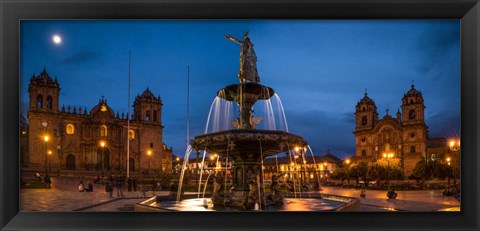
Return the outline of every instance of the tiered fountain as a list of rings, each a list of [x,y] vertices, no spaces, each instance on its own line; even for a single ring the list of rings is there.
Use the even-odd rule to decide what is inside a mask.
[[[240,83],[229,85],[217,92],[217,96],[227,101],[236,103],[239,107],[239,115],[234,121],[230,121],[235,129],[220,131],[197,136],[190,142],[190,146],[197,152],[204,151],[217,154],[220,158],[232,161],[232,168],[233,187],[226,188],[226,181],[221,173],[215,176],[213,193],[211,199],[213,210],[251,210],[255,209],[270,210],[294,210],[300,209],[313,210],[333,210],[337,207],[342,206],[349,200],[326,203],[321,199],[297,199],[289,201],[284,205],[284,198],[279,189],[278,182],[278,176],[273,176],[268,194],[264,188],[262,166],[264,158],[282,153],[288,152],[296,147],[307,147],[307,142],[300,136],[284,131],[256,129],[256,125],[260,122],[262,118],[254,116],[252,108],[257,101],[270,99],[275,93],[272,88],[259,84],[260,79],[257,72],[256,63],[256,56],[247,33],[242,41],[228,35],[227,38],[241,45],[240,64],[240,70],[238,76]],[[198,203],[203,200],[202,206],[209,211],[206,197],[197,199],[187,199],[184,204],[169,202],[158,203],[152,207],[162,207],[168,210],[202,210]],[[146,209],[140,207],[139,212]],[[187,151],[186,158],[187,160],[189,151]],[[296,206],[287,205],[296,203]]]

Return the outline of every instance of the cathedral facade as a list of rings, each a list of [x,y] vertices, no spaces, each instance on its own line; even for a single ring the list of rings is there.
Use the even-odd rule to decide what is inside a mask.
[[[28,88],[29,94],[28,128],[20,133],[28,139],[28,152],[25,151],[21,157],[22,166],[28,168],[43,169],[51,171],[69,170],[92,171],[125,171],[127,164],[127,151],[129,155],[129,167],[132,172],[155,170],[166,172],[172,172],[172,149],[167,147],[163,142],[162,109],[163,105],[160,96],[156,97],[148,88],[141,94],[136,96],[133,106],[133,115],[129,121],[125,114],[115,114],[113,109],[107,104],[107,100],[102,97],[90,110],[86,108],[66,106],[59,107],[60,85],[57,78],[53,79],[44,69],[38,76],[32,75]]]
[[[356,144],[356,158],[375,161],[383,157],[383,154],[393,154],[395,158],[399,158],[402,167],[406,176],[410,175],[415,166],[423,157],[427,156],[427,144],[429,143],[428,132],[428,127],[425,122],[425,109],[424,100],[421,92],[419,92],[412,83],[411,89],[406,92],[402,99],[401,109],[398,109],[395,118],[388,114],[388,110],[384,117],[379,119],[375,102],[365,93],[364,97],[357,103],[355,113],[355,130],[354,132]]]

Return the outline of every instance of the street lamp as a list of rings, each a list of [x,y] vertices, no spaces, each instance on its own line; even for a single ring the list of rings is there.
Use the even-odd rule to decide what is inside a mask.
[[[177,174],[180,163],[180,158],[178,157],[176,157],[176,163],[175,170],[175,174]]]
[[[51,171],[51,159],[52,151],[50,150],[48,150],[48,171]]]
[[[345,162],[347,165],[347,183],[349,186],[350,175],[350,171],[349,166],[351,161],[349,160],[351,159],[347,159]]]
[[[45,143],[45,153],[46,151],[45,160],[45,173],[48,173],[47,165],[48,151],[47,152],[48,148],[48,142],[50,138],[48,134],[45,134],[43,137],[43,139]]]
[[[452,152],[453,152],[452,156],[453,164],[453,176],[454,186],[456,189],[456,172],[455,168],[456,164],[456,153],[460,148],[460,140],[458,139],[452,139],[450,140],[449,141],[449,147]]]
[[[150,172],[150,165],[151,159],[150,159],[152,152],[150,149],[147,151],[148,158],[149,156],[148,165],[148,172]]]
[[[390,187],[389,171],[390,171],[389,165],[390,159],[394,157],[394,154],[392,153],[385,153],[384,152],[383,157],[387,159],[387,189],[391,188]]]
[[[447,190],[449,190],[450,184],[450,178],[448,174],[447,177],[447,183],[448,181],[447,186]],[[451,164],[451,158],[449,157],[446,158],[447,164],[449,167]]]
[[[103,141],[99,141],[101,142],[99,143],[101,147],[101,167],[102,173],[101,171],[102,177],[102,182],[103,184],[104,172],[104,148],[106,144],[105,141],[101,140]]]

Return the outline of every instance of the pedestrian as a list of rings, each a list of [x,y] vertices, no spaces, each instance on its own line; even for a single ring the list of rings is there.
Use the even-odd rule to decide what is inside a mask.
[[[98,184],[100,180],[100,178],[98,175],[94,177],[94,184]]]
[[[141,189],[142,194],[144,198],[146,198],[147,186],[145,183],[143,183]]]
[[[52,182],[50,177],[47,173],[44,178],[44,182],[48,184],[49,188]]]
[[[113,195],[113,189],[111,184],[109,183],[111,182],[107,182],[106,185],[105,190],[108,194],[109,192],[109,197],[112,198],[113,198],[112,193]]]
[[[80,192],[84,192],[85,188],[84,187],[83,181],[80,181],[78,185],[78,191]]]
[[[129,177],[127,181],[128,187],[128,192],[131,192],[132,190],[132,179]]]
[[[39,172],[36,172],[35,177],[38,181],[42,181],[42,178]]]
[[[132,181],[133,187],[133,191],[136,192],[137,190],[137,179],[135,178],[134,177]]]
[[[88,181],[87,187],[85,191],[88,192],[93,192],[93,186],[90,181],[89,183]]]
[[[116,185],[115,185],[117,196],[118,197],[124,197],[124,195],[122,189],[123,185],[123,181],[122,177],[118,177],[116,181]]]
[[[365,198],[366,196],[366,191],[365,186],[363,186],[361,192],[360,197]]]

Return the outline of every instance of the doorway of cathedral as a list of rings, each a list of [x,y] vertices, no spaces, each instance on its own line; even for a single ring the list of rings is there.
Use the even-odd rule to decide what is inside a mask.
[[[66,169],[69,170],[75,170],[75,156],[71,154],[69,154],[68,156],[67,154],[66,161]]]
[[[102,169],[102,155],[103,157],[103,170],[108,170],[110,169],[109,158],[109,149],[107,148],[100,148],[98,149],[97,150],[97,162],[96,169],[97,171],[101,171]]]

